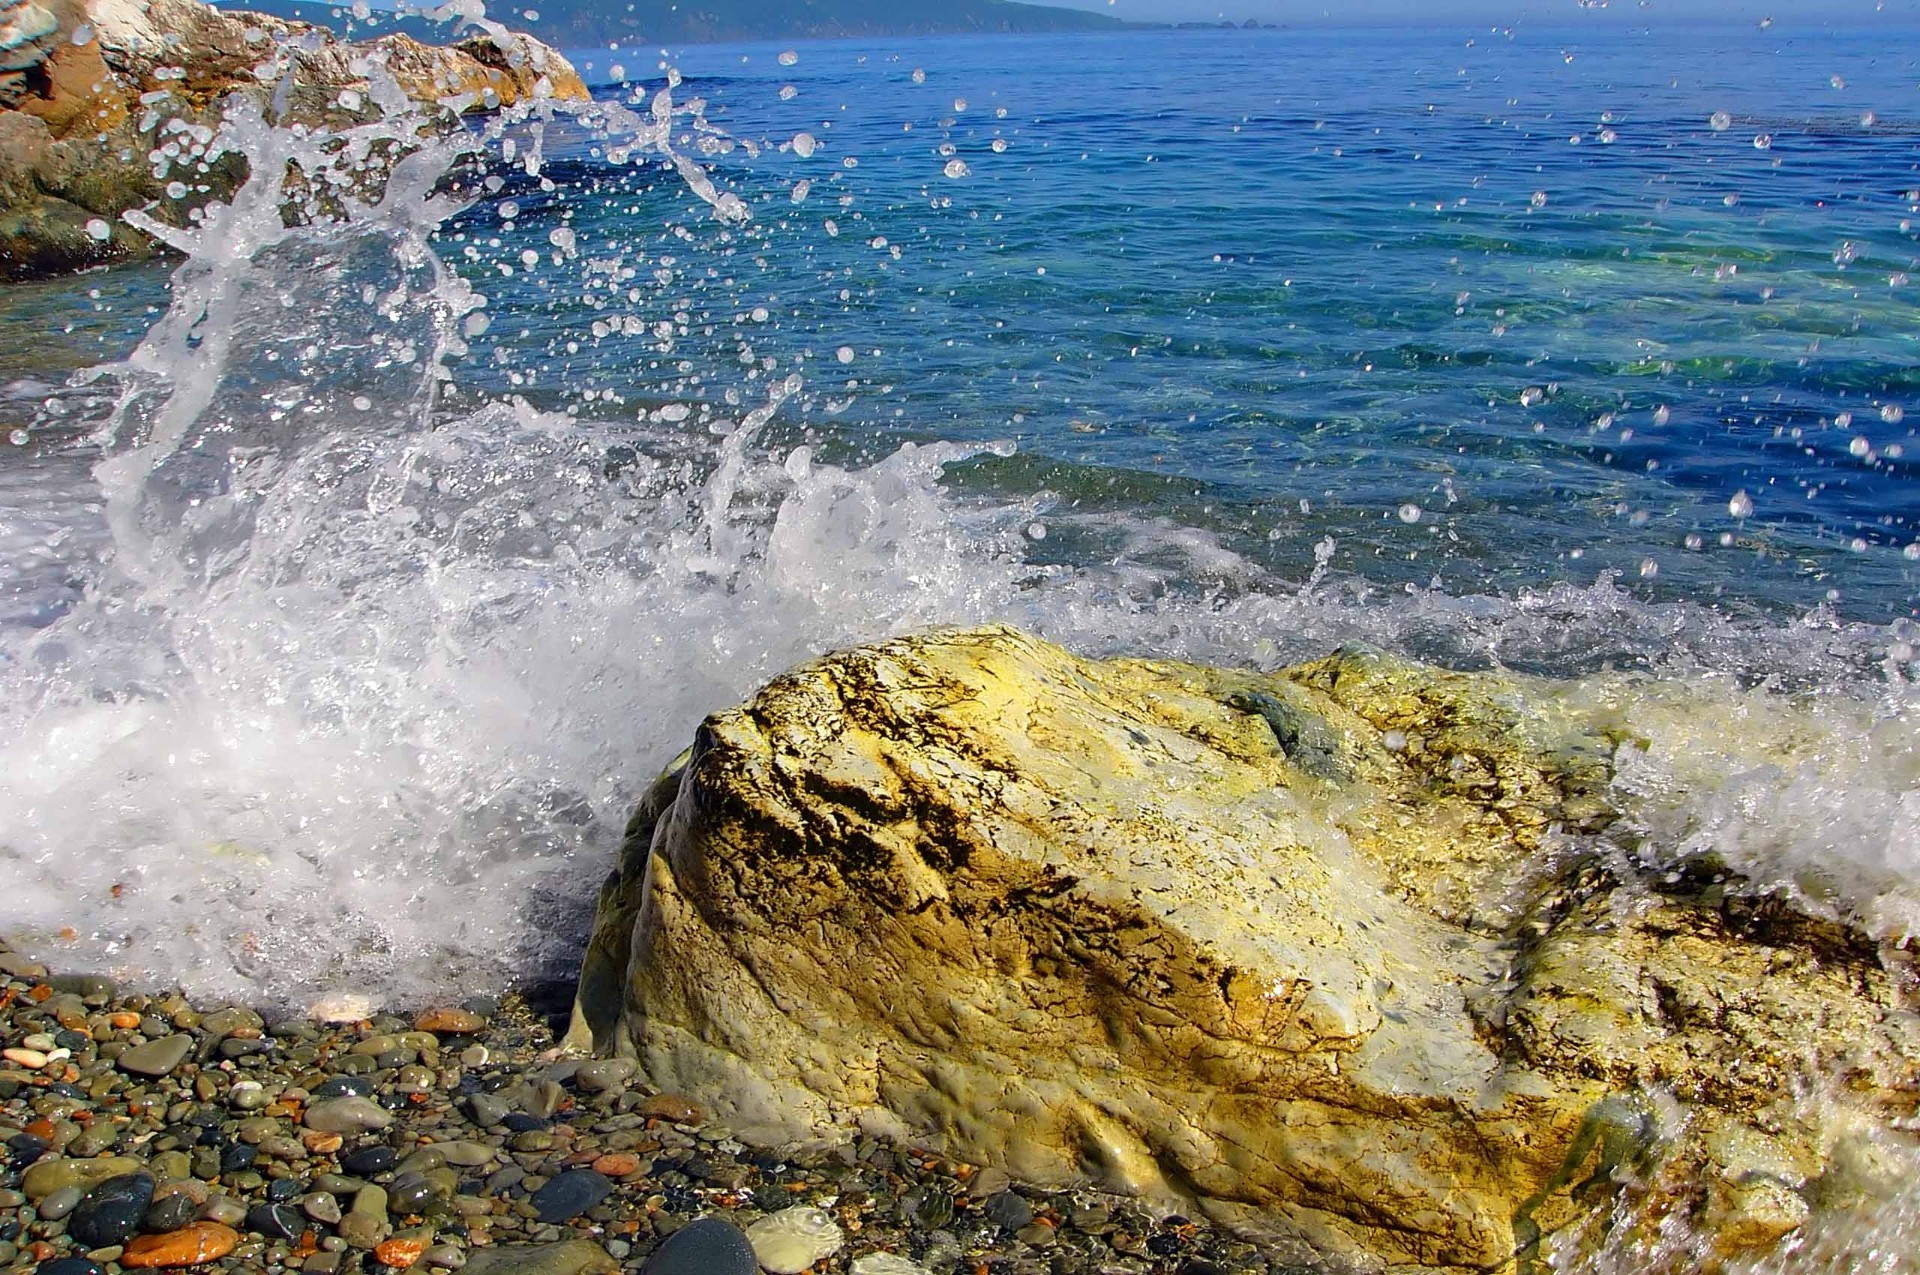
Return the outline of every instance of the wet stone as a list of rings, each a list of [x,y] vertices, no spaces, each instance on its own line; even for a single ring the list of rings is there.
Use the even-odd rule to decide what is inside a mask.
[[[613,1191],[613,1182],[604,1175],[589,1168],[562,1173],[550,1180],[533,1195],[531,1201],[539,1221],[551,1224],[567,1221],[597,1204]]]
[[[329,1133],[348,1134],[384,1129],[392,1123],[392,1115],[364,1096],[352,1095],[321,1101],[308,1108],[303,1121],[309,1129]]]
[[[463,1269],[471,1275],[612,1275],[620,1266],[599,1244],[586,1240],[570,1240],[556,1243],[504,1245],[471,1253]]]
[[[799,1275],[824,1258],[838,1251],[845,1243],[844,1231],[822,1209],[806,1205],[797,1205],[762,1218],[747,1229],[746,1236],[761,1267],[774,1275]]]
[[[338,1224],[342,1216],[338,1200],[334,1195],[326,1192],[313,1192],[300,1198],[299,1206],[304,1214],[313,1221],[328,1225]]]
[[[373,1084],[362,1076],[343,1075],[330,1078],[313,1089],[312,1096],[316,1101],[343,1097],[356,1096],[366,1097],[372,1095],[374,1088]]]
[[[983,1209],[985,1216],[999,1226],[1010,1231],[1017,1231],[1033,1222],[1034,1216],[1032,1207],[1023,1197],[1011,1191],[1004,1191],[988,1199]]]
[[[227,1147],[219,1153],[218,1166],[221,1173],[235,1173],[252,1168],[259,1154],[256,1148],[242,1143],[238,1143]]]
[[[167,1076],[185,1062],[193,1047],[193,1038],[182,1033],[162,1037],[131,1048],[121,1053],[115,1062],[122,1070],[138,1075],[157,1078]]]
[[[396,1149],[383,1145],[376,1145],[358,1149],[342,1158],[340,1164],[343,1172],[364,1178],[393,1169],[400,1160]]]
[[[78,1186],[66,1186],[50,1193],[43,1198],[38,1209],[38,1214],[41,1219],[51,1221],[64,1219],[74,1211],[86,1194],[85,1190]]]
[[[104,1275],[103,1269],[99,1264],[83,1258],[73,1257],[64,1257],[41,1263],[35,1269],[37,1275]]]
[[[289,1205],[276,1203],[268,1203],[256,1206],[247,1213],[245,1218],[246,1228],[249,1232],[256,1232],[271,1239],[297,1240],[305,1229],[305,1223],[300,1213]]]
[[[754,1248],[740,1229],[719,1217],[704,1217],[676,1231],[652,1254],[641,1268],[641,1275],[755,1275],[758,1265]]]
[[[138,1232],[140,1223],[153,1200],[155,1182],[150,1174],[139,1172],[107,1179],[91,1189],[69,1217],[68,1232],[75,1242],[90,1249],[123,1244]]]
[[[192,1196],[181,1191],[155,1199],[147,1210],[142,1221],[142,1229],[149,1232],[161,1233],[180,1229],[195,1219],[199,1206]]]

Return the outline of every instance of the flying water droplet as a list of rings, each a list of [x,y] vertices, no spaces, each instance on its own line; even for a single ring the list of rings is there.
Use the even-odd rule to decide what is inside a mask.
[[[1728,506],[1729,513],[1734,517],[1743,519],[1751,516],[1753,509],[1753,502],[1748,492],[1742,489],[1729,499]]]
[[[967,177],[970,173],[969,167],[963,160],[957,158],[947,161],[942,170],[947,178],[956,179]]]
[[[818,141],[812,133],[803,131],[795,135],[791,143],[793,151],[802,158],[809,158],[816,152]]]
[[[1397,512],[1400,521],[1409,525],[1418,523],[1422,517],[1423,511],[1419,503],[1407,502],[1400,505]]]
[[[781,66],[795,66],[799,60],[799,54],[794,50],[789,49],[781,52],[776,59]]]

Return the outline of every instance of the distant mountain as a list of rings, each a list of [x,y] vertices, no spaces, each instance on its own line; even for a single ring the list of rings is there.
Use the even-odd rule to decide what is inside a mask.
[[[665,44],[735,40],[958,33],[1037,32],[1117,30],[1129,25],[1105,15],[1079,10],[999,0],[611,0],[495,0],[488,15],[560,47],[579,47],[612,41]],[[310,0],[234,0],[222,7],[251,9],[324,25],[355,36],[399,30],[431,39],[432,25],[373,12],[368,21],[355,20],[349,7]]]

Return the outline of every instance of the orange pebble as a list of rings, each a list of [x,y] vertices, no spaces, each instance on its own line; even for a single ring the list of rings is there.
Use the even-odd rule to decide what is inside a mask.
[[[382,1242],[374,1250],[375,1258],[384,1265],[398,1269],[404,1269],[413,1266],[425,1251],[426,1245],[418,1239],[395,1237]]]
[[[629,1175],[639,1170],[641,1162],[637,1156],[623,1153],[608,1153],[600,1156],[593,1160],[592,1169],[610,1178],[617,1178]]]
[[[423,1012],[414,1021],[415,1030],[440,1034],[473,1034],[486,1027],[486,1019],[477,1013],[456,1007],[436,1007]]]
[[[162,1234],[141,1236],[128,1244],[119,1260],[120,1265],[131,1269],[183,1267],[207,1263],[227,1255],[239,1244],[240,1236],[233,1228],[211,1222],[197,1222],[180,1229]]]
[[[141,1021],[141,1015],[127,1011],[119,1011],[109,1015],[109,1023],[114,1029],[128,1030],[138,1027]]]
[[[28,994],[29,998],[38,1003],[43,1003],[54,995],[51,985],[41,984],[32,988]]]
[[[337,1151],[342,1147],[344,1140],[341,1134],[316,1131],[307,1131],[301,1140],[309,1152],[316,1154],[330,1154]]]
[[[55,1133],[55,1128],[51,1120],[44,1117],[33,1121],[26,1125],[24,1131],[44,1140],[51,1140]]]

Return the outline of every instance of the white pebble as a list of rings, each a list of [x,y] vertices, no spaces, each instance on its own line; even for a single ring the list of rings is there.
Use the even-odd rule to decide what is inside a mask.
[[[760,1266],[772,1275],[799,1275],[824,1258],[838,1251],[845,1243],[844,1231],[825,1212],[812,1206],[797,1205],[765,1217],[748,1228],[746,1234]]]

